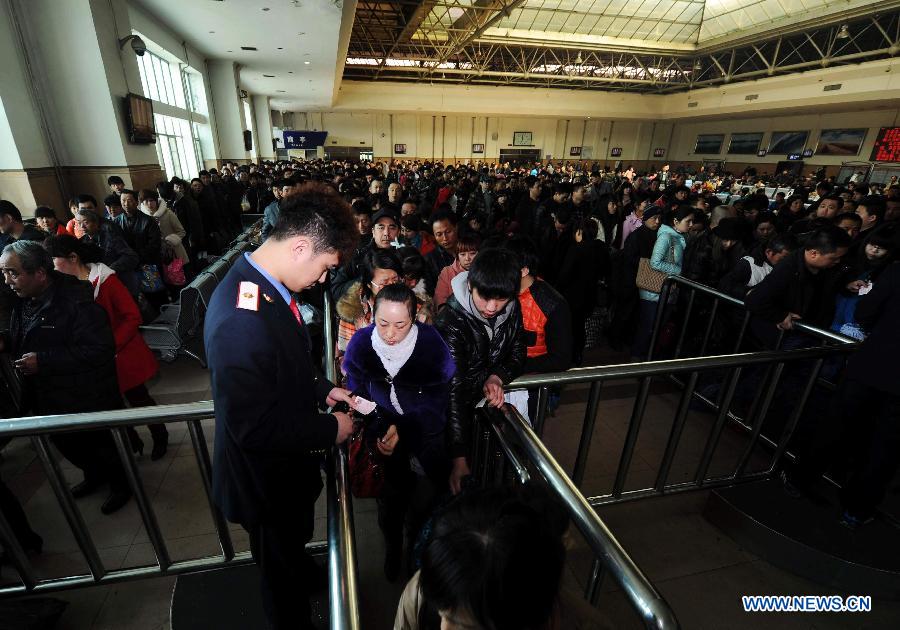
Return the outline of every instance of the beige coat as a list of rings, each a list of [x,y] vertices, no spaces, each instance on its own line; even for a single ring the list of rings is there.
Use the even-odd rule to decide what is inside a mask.
[[[189,256],[181,240],[186,236],[186,231],[173,211],[164,206],[151,215],[156,219],[160,230],[161,236],[172,248],[176,257],[181,260],[186,264],[190,262]]]

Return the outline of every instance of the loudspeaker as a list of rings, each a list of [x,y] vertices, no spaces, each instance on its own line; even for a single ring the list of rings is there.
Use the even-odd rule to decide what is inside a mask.
[[[243,130],[244,141],[245,151],[251,151],[253,148],[252,134],[251,130]]]

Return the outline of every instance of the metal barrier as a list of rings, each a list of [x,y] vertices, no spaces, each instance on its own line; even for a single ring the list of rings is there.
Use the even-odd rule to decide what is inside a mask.
[[[505,459],[490,458],[490,445],[492,438],[496,440],[501,452],[510,463],[519,482],[526,483],[539,476],[565,508],[595,555],[584,597],[595,604],[604,570],[608,572],[624,592],[631,606],[641,617],[646,627],[661,630],[677,629],[679,625],[672,609],[637,566],[519,412],[509,404],[499,410],[489,410],[483,415],[477,414],[486,424],[479,433],[479,447],[473,463],[474,474],[479,475],[486,481],[492,471],[498,481],[506,476]]]
[[[856,344],[789,351],[772,351],[572,369],[567,372],[520,377],[510,384],[509,389],[538,388],[539,400],[546,398],[549,386],[589,382],[590,387],[572,479],[578,488],[583,482],[603,385],[611,381],[640,378],[611,494],[592,497],[587,500],[592,506],[665,493],[729,485],[770,475],[785,452],[819,376],[823,364],[828,358],[839,357],[856,349]],[[650,393],[650,385],[654,377],[685,375],[689,375],[682,391],[655,483],[652,488],[628,491],[624,489]],[[720,401],[716,406],[716,418],[709,434],[692,482],[668,483],[668,478],[701,372],[724,370],[729,373]],[[751,405],[746,424],[750,439],[733,472],[727,476],[708,477],[709,467],[725,425],[732,415],[729,410],[738,382],[744,370],[753,366],[763,366],[771,369],[771,377],[764,380]],[[770,466],[764,472],[748,473],[746,467],[761,436],[761,431],[786,364],[811,360],[813,366],[779,440],[774,443],[774,452]],[[536,434],[540,436],[546,412],[540,405],[534,424]]]
[[[352,501],[350,490],[348,458],[345,445],[335,445],[329,458],[328,495],[329,586],[330,602],[330,629],[335,630],[344,629],[359,630],[358,571]],[[333,383],[337,382],[337,373],[335,359],[335,340],[332,301],[327,286],[324,294],[323,332],[325,375]]]
[[[648,360],[652,360],[653,354],[665,317],[665,312],[670,298],[677,285],[689,290],[673,358],[680,358],[684,349],[685,338],[690,325],[698,293],[711,298],[712,302],[701,343],[696,356],[705,356],[716,319],[720,314],[720,303],[742,309],[741,322],[731,352],[736,353],[741,351],[751,318],[750,312],[746,310],[744,302],[729,295],[697,282],[678,276],[669,276],[663,284],[658,305],[648,352]],[[824,344],[833,343],[845,345],[856,345],[856,341],[833,331],[821,329],[799,321],[794,323],[794,329],[820,340]],[[785,333],[782,329],[777,339],[775,349],[781,348]]]
[[[0,588],[0,597],[65,590],[94,585],[102,585],[151,577],[168,576],[253,563],[250,551],[235,552],[226,521],[212,500],[212,466],[201,421],[215,417],[212,401],[189,404],[164,405],[90,413],[16,418],[0,420],[0,438],[30,437],[63,513],[89,568],[90,573],[43,579],[38,579],[28,557],[16,538],[5,516],[0,511],[0,536],[23,583]],[[57,433],[90,429],[110,429],[156,557],[156,565],[109,570],[103,564],[94,541],[76,504],[58,462],[51,453],[49,436]],[[127,429],[148,424],[186,422],[222,554],[178,561],[172,560],[130,445]],[[328,458],[327,494],[328,512],[328,541],[310,542],[306,550],[314,555],[329,554],[329,593],[331,597],[330,629],[335,630],[358,630],[357,564],[346,450],[335,446]],[[332,329],[330,317],[326,317],[326,339]]]
[[[67,576],[45,580],[38,580],[29,560],[14,535],[4,515],[0,512],[0,534],[23,583],[0,588],[0,596],[61,590],[84,586],[117,582],[155,576],[172,575],[252,562],[249,552],[235,552],[225,519],[212,501],[211,463],[201,421],[213,417],[212,402],[200,402],[190,404],[166,405],[81,414],[28,417],[0,420],[0,437],[30,437],[63,513],[90,570],[90,574]],[[104,566],[58,463],[51,454],[49,434],[88,429],[110,429],[157,560],[156,566],[135,567],[109,571]],[[171,559],[130,445],[127,428],[148,424],[186,422],[221,549],[221,555],[177,561]]]

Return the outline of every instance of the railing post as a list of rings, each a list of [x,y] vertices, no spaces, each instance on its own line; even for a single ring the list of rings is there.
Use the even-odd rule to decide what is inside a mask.
[[[599,558],[595,557],[593,561],[586,585],[585,590],[585,598],[594,606],[596,607],[600,588],[604,575],[603,566]]]
[[[715,321],[716,316],[718,312],[719,300],[713,297],[713,304],[704,335],[699,354],[701,357],[705,355],[709,340]]]
[[[665,314],[670,294],[673,288],[673,281],[670,275],[663,283],[657,305],[657,309],[656,316],[654,320],[652,332],[647,353],[647,362],[652,361],[655,347]]]
[[[330,282],[324,285],[323,294],[324,294],[323,311],[323,342],[324,346],[325,374],[327,379],[332,383],[336,383],[335,348],[335,340],[332,307],[332,299],[330,293]]]
[[[155,552],[159,566],[161,571],[165,572],[171,564],[171,561],[152,506],[130,449],[130,442],[125,427],[116,427],[112,432],[129,484],[132,490],[144,523],[145,528]]]
[[[785,365],[784,363],[778,363],[775,368],[760,404],[758,413],[755,417],[751,415],[749,419],[753,422],[753,427],[749,443],[741,457],[736,467],[732,477],[736,480],[742,476],[755,448],[759,438],[765,419],[767,415]]]
[[[206,496],[224,559],[228,561],[232,560],[235,554],[227,523],[219,509],[215,504],[212,497],[211,462],[200,420],[192,420],[187,422],[195,456]]]
[[[729,410],[731,403],[742,368],[735,367],[727,383],[726,390],[722,403],[718,411],[716,422],[710,434],[703,452],[697,471],[695,478],[695,482],[698,486],[703,484],[707,472],[724,426]]]
[[[43,435],[35,435],[30,439],[42,463],[49,483],[55,494],[77,543],[83,554],[93,577],[95,581],[99,581],[105,575],[106,571],[86,525],[66,483],[59,464],[51,454],[48,438]]]
[[[583,482],[590,446],[595,428],[596,419],[603,381],[596,381],[591,384],[589,395],[583,422],[582,431],[580,439],[572,478],[575,485],[580,488]]]
[[[0,537],[9,556],[21,579],[26,591],[32,591],[37,584],[37,578],[25,552],[17,538],[5,515],[0,510]]]
[[[678,447],[699,377],[699,372],[692,372],[682,394],[675,420],[669,434],[666,448],[659,469],[655,485],[656,491],[662,493]]]
[[[820,358],[816,360],[812,371],[803,391],[796,407],[784,429],[783,434],[780,440],[773,456],[772,463],[769,470],[772,471],[777,467],[779,461],[783,455],[806,406],[807,401],[813,390],[818,379],[818,377],[825,360]]]
[[[543,438],[543,432],[549,405],[549,386],[542,386],[537,389],[536,416],[534,420],[533,425],[535,432],[539,437]]]
[[[648,398],[652,377],[645,377],[641,381],[638,393],[636,397],[624,445],[622,451],[613,487],[613,496],[618,498],[622,494],[638,436]]]
[[[689,323],[693,308],[697,292],[695,288],[691,287],[689,295],[688,301],[683,320],[675,351],[674,358],[680,358],[682,352],[684,340],[689,327]]]
[[[737,354],[739,352],[742,345],[745,334],[748,327],[751,316],[750,312],[745,310],[744,314],[737,338],[734,346],[733,353]]]
[[[330,629],[335,630],[358,630],[360,626],[358,595],[358,578],[357,555],[354,534],[352,500],[349,489],[349,479],[347,455],[343,447],[334,446],[328,459],[330,475],[327,475],[329,583],[330,605]],[[304,593],[298,593],[298,597],[306,597]]]

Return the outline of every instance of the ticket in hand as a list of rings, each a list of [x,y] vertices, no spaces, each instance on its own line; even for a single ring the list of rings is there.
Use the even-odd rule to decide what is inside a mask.
[[[364,415],[368,415],[369,414],[376,409],[376,404],[373,402],[363,398],[359,396],[354,396],[352,405],[354,409]]]

